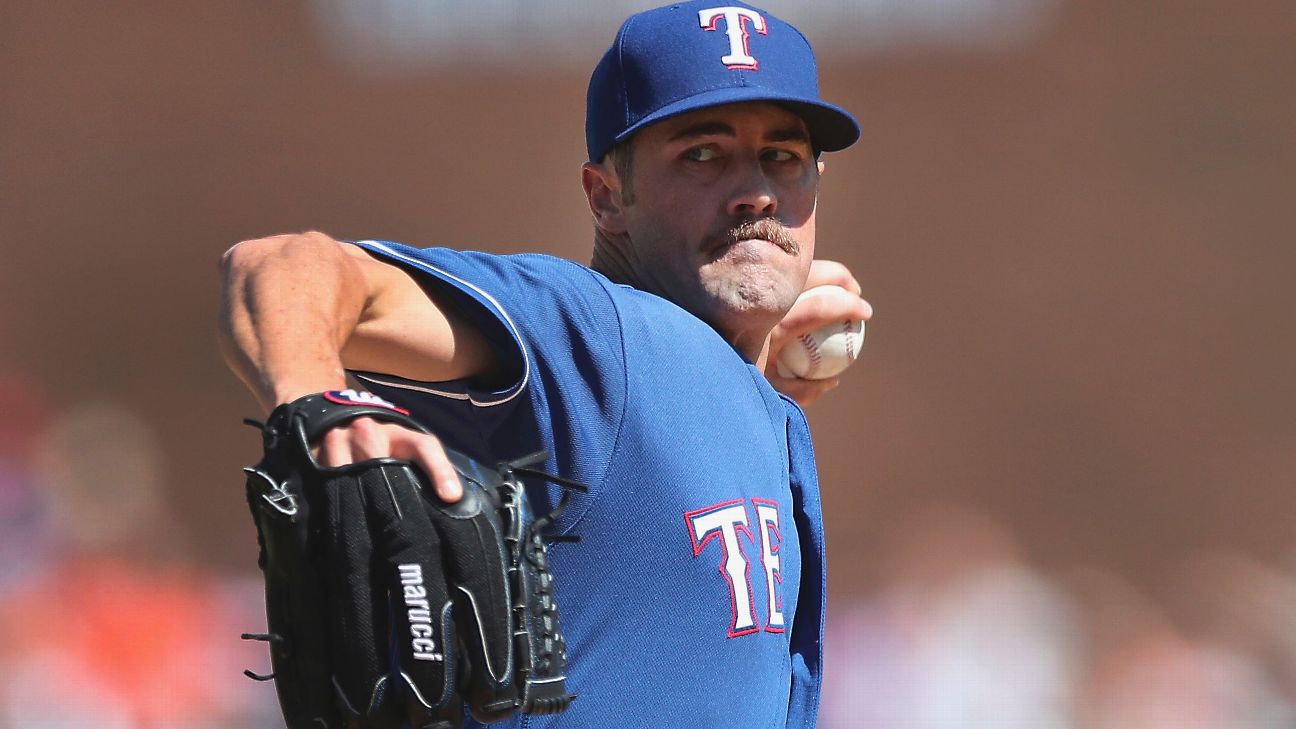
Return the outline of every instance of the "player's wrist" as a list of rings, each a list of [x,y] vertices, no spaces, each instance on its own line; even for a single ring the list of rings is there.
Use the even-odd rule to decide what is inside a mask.
[[[333,379],[321,380],[313,379],[280,381],[270,384],[267,390],[270,394],[269,400],[272,408],[291,403],[308,396],[330,391],[343,390],[347,388],[344,380]]]

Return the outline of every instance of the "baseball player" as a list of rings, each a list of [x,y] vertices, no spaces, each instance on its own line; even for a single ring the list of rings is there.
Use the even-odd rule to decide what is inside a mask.
[[[775,333],[807,283],[854,282],[839,266],[812,270],[821,153],[844,149],[857,139],[860,128],[849,113],[819,98],[813,49],[796,29],[761,9],[702,0],[645,11],[628,19],[593,72],[587,97],[588,160],[581,176],[595,226],[591,266],[534,254],[501,256],[370,240],[342,243],[317,232],[241,242],[224,256],[223,346],[231,366],[268,408],[313,393],[352,386],[398,404],[436,436],[361,417],[327,431],[318,442],[319,461],[334,466],[386,456],[413,460],[425,470],[441,500],[454,503],[463,492],[441,444],[487,461],[546,449],[546,470],[587,484],[559,516],[555,530],[580,539],[552,545],[549,557],[561,600],[569,660],[568,686],[579,697],[563,715],[516,717],[508,727],[812,727],[818,707],[825,584],[823,532],[814,457],[804,413],[763,375]],[[797,328],[821,319],[869,318],[868,304],[854,295],[831,310],[798,315]],[[532,500],[552,507],[561,492],[537,487]]]

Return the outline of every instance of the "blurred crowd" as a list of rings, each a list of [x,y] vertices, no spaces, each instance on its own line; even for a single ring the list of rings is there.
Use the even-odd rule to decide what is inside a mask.
[[[1296,726],[1296,570],[1223,550],[1185,555],[1157,593],[1098,564],[1046,570],[1034,563],[1004,524],[968,505],[934,502],[915,509],[886,535],[875,565],[879,577],[866,596],[834,599],[830,605],[827,681],[821,727],[896,729],[1264,729]],[[152,427],[123,403],[91,402],[58,409],[30,382],[10,375],[0,382],[0,579],[0,728],[237,729],[278,725],[273,690],[243,678],[242,668],[267,669],[263,648],[239,641],[238,633],[263,627],[260,580],[256,573],[221,575],[187,552],[185,535],[168,512],[163,453]]]
[[[827,689],[822,728],[951,729],[1275,729],[1296,726],[1296,565],[1268,565],[1226,549],[1185,555],[1164,577],[1164,588],[1139,584],[1098,564],[1045,571],[1033,563],[1003,524],[966,505],[939,503],[920,507],[894,529],[881,556],[883,577],[870,598],[829,604]]]
[[[186,549],[185,534],[168,510],[163,455],[154,430],[125,404],[108,402],[83,403],[61,411],[42,395],[34,383],[15,376],[0,377],[0,543],[0,729],[233,729],[274,726],[278,719],[272,688],[253,684],[240,674],[245,666],[264,671],[268,661],[263,648],[239,641],[239,633],[264,627],[259,579],[254,575],[220,575],[204,569]]]

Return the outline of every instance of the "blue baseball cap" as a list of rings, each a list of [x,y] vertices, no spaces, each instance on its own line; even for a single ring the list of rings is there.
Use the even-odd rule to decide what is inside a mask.
[[[771,101],[785,106],[805,120],[816,151],[836,151],[852,145],[860,136],[859,124],[850,113],[819,98],[816,58],[808,41],[796,28],[764,11],[741,3],[720,4],[715,0],[693,0],[642,12],[627,19],[592,74],[587,96],[586,139],[590,161],[600,161],[610,148],[644,127],[668,117],[711,106],[748,101]]]

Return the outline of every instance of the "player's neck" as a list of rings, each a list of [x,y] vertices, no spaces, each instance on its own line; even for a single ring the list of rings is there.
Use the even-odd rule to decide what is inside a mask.
[[[590,267],[614,282],[659,295],[665,295],[635,273],[636,268],[626,254],[626,247],[613,240],[603,231],[596,228],[594,234],[594,243]],[[713,320],[694,312],[721,335],[743,357],[763,369],[767,352],[769,336],[774,322],[760,322],[757,326],[737,327],[738,316],[734,322]]]
[[[612,242],[606,233],[596,227],[594,233],[594,241],[590,267],[615,282],[627,285],[638,287],[632,273],[632,267],[626,257],[623,249]]]
[[[771,329],[764,327],[752,330],[735,331],[727,331],[720,326],[712,325],[742,357],[763,370],[767,357]]]

